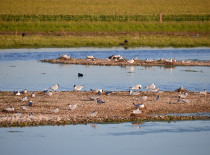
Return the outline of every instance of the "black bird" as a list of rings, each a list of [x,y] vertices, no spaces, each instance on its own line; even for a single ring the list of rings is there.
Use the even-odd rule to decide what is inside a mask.
[[[78,73],[78,77],[83,77],[83,74],[82,73]]]
[[[157,96],[156,100],[159,101],[160,100],[160,96]]]
[[[127,44],[128,42],[129,41],[125,39],[124,42],[124,44]]]
[[[26,36],[26,33],[22,33],[22,37]]]

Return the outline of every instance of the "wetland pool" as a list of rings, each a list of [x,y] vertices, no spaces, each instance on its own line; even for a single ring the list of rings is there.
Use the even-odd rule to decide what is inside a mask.
[[[94,55],[95,57],[104,59],[111,55],[119,54],[128,59],[137,57],[140,59],[146,59],[175,58],[178,60],[185,60],[210,61],[210,48],[176,49],[134,49],[124,50],[119,48],[103,49],[91,48],[65,49],[12,49],[0,50],[0,90],[5,91],[13,91],[27,89],[31,91],[40,91],[48,88],[56,83],[60,85],[59,91],[66,91],[73,90],[73,84],[80,85],[84,84],[86,85],[83,90],[98,89],[117,91],[128,91],[131,86],[138,84],[140,84],[144,87],[154,82],[160,90],[169,91],[175,90],[181,86],[190,91],[200,91],[204,89],[210,92],[210,67],[206,66],[165,66],[167,67],[159,66],[129,66],[125,67],[115,66],[92,66],[64,64],[53,64],[40,62],[41,59],[50,59],[59,57],[59,54],[67,54],[74,58],[84,58],[88,55]],[[78,73],[82,73],[85,75],[81,78],[78,78]]]
[[[143,154],[154,155],[160,154],[181,155],[187,155],[185,154],[195,155],[200,154],[205,155],[209,155],[210,151],[209,145],[210,133],[210,120],[197,120],[195,121],[160,122],[129,123],[111,124],[97,124],[77,125],[55,126],[26,127],[22,128],[15,127],[13,128],[0,128],[0,147],[2,155],[6,155],[19,154],[23,155],[28,154],[34,155],[41,154],[49,155],[56,154],[69,154],[80,155],[87,154],[114,155],[118,154],[125,155]]]

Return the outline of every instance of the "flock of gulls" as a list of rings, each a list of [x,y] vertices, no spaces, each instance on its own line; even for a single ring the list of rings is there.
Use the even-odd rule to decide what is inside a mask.
[[[100,99],[99,96],[97,96],[100,95],[104,92],[103,89],[99,89],[95,90],[90,89],[90,91],[94,91],[95,92],[99,95],[96,95],[91,96],[89,99],[90,101],[94,101],[94,99],[97,103],[98,104],[104,104],[105,102]],[[137,90],[139,90],[142,88],[142,85],[138,84],[129,88],[129,95],[138,95],[141,93]],[[186,91],[184,94],[180,93],[180,95],[179,95],[176,103],[190,103],[190,101],[191,100],[187,99],[188,94]],[[46,89],[42,91],[48,96],[52,96],[54,91],[58,90],[59,86],[59,84],[52,85],[48,90]],[[28,97],[23,97],[22,100],[24,102],[28,102],[28,104],[27,105],[23,105],[20,107],[24,110],[28,110],[29,107],[33,106],[34,103],[31,99],[29,102]],[[153,83],[143,88],[145,88],[150,91],[155,92],[161,93],[160,88],[158,87],[156,87],[155,83]],[[136,109],[131,112],[134,114],[139,114],[142,112],[141,109],[144,108],[144,104],[137,104],[133,103],[133,104]],[[119,55],[113,55],[109,57],[109,59],[120,60],[124,60],[126,59]],[[85,85],[74,85],[73,88],[74,91],[81,91]],[[14,95],[18,96],[22,94],[27,94],[28,92],[28,90],[26,89],[20,92],[18,91],[14,92]],[[77,104],[73,105],[69,104],[69,110],[74,110],[78,107]],[[15,111],[15,108],[11,107],[7,108],[3,110],[9,112]],[[97,115],[97,111],[94,111],[87,115],[88,116],[93,117]],[[58,113],[60,109],[56,108],[49,111],[52,113]],[[59,59],[60,58],[64,58],[67,59],[71,58],[71,57],[65,54],[66,55],[60,55]],[[134,58],[136,59],[126,60],[127,62],[132,64],[138,58]],[[204,88],[204,90],[199,92],[199,94],[204,95],[208,94],[207,93],[207,92]],[[166,62],[174,62],[177,60],[175,59],[165,59]],[[147,100],[148,97],[146,96],[140,96],[142,97],[138,97],[138,98],[143,100]],[[105,95],[109,95],[115,92],[109,91],[105,91]],[[86,59],[90,59],[93,60],[96,58],[93,56],[87,56]],[[31,98],[35,98],[36,96],[37,95],[33,92],[31,95]],[[160,100],[160,96],[158,95],[156,98],[157,102],[158,101]],[[83,75],[82,73],[78,73],[78,77],[82,77]],[[146,62],[151,62],[155,60],[152,60],[146,59]],[[18,113],[14,115],[20,116],[21,114],[22,113]],[[33,116],[33,113],[30,113],[31,116]],[[180,89],[184,89],[182,86]]]
[[[97,90],[90,89],[90,91],[94,92],[98,95],[93,95],[89,97],[89,100],[92,101],[96,101],[98,105],[99,104],[104,104],[105,102],[100,99],[99,95],[101,95],[104,91],[105,93],[105,95],[109,95],[112,93],[116,93],[112,91],[105,91],[102,89],[95,89]],[[176,103],[170,103],[169,101],[169,104],[184,103],[190,103],[190,101],[191,100],[187,99],[188,93],[186,92],[182,93],[179,94],[179,95]],[[138,84],[137,85],[130,87],[129,88],[129,95],[134,95],[136,96],[140,94],[139,90],[142,88],[142,85]],[[47,89],[43,90],[43,93],[48,96],[52,96],[54,91],[58,90],[59,86],[59,84],[54,84],[56,85],[51,86],[48,91]],[[24,102],[28,102],[28,104],[26,105],[22,105],[21,108],[26,111],[30,108],[28,107],[32,107],[34,103],[33,102],[31,99],[29,102],[28,97],[23,97],[22,100]],[[153,83],[143,88],[145,88],[150,91],[158,93],[163,93],[161,92],[159,87],[156,87],[155,83]],[[134,114],[140,114],[142,113],[141,109],[145,108],[144,104],[137,104],[133,103],[133,105],[136,109],[131,112]],[[73,88],[74,91],[81,91],[85,85],[74,85]],[[28,92],[28,90],[26,89],[20,92],[20,91],[13,92],[16,97],[22,94],[27,94]],[[78,107],[77,104],[71,105],[73,104],[69,104],[69,110],[74,110]],[[7,112],[11,112],[15,111],[15,108],[11,107],[7,108],[3,110]],[[97,115],[97,111],[94,111],[89,114],[86,116],[93,117]],[[148,96],[141,96],[137,98],[140,99],[144,101],[148,99]],[[59,112],[59,108],[56,108],[49,111],[52,113],[57,113]],[[199,92],[200,95],[207,95],[207,92],[205,88],[204,90]],[[31,98],[35,98],[36,96],[37,95],[33,92],[31,95]],[[159,95],[156,97],[156,101],[158,101],[160,100],[160,96]],[[21,116],[21,113],[16,113],[15,116]],[[33,112],[29,113],[30,116],[33,116]],[[184,90],[183,86],[179,88],[182,90]]]
[[[137,57],[129,60],[125,59],[126,58],[120,55],[111,55],[113,56],[109,56],[109,57],[105,59],[107,60],[124,61],[125,61],[130,64],[132,64],[137,60],[139,59]],[[164,59],[162,58],[159,60],[167,63],[170,63],[177,62],[176,58],[172,58],[170,59],[166,58]],[[96,59],[93,55],[87,55],[86,58],[86,60],[93,61],[97,60]],[[69,55],[65,54],[64,55],[60,55],[59,58],[62,59],[70,59],[71,57]],[[155,59],[146,59],[145,61],[146,63],[150,63],[156,61]],[[180,62],[185,63],[189,63],[192,61],[190,60],[183,61],[185,60],[183,60]]]

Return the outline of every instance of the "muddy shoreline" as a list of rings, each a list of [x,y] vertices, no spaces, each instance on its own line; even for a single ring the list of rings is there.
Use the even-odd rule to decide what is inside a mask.
[[[136,60],[132,63],[127,62],[127,60],[125,59],[121,60],[113,59],[87,59],[87,58],[85,59],[67,58],[58,58],[56,59],[45,59],[40,61],[43,62],[53,63],[68,64],[73,64],[86,65],[90,65],[109,66],[147,66],[210,66],[210,61],[202,62],[204,61],[174,61],[170,62],[165,60]]]
[[[18,96],[14,95],[13,92],[1,91],[0,94],[0,127],[21,126],[53,125],[57,125],[76,124],[81,123],[85,124],[90,123],[109,123],[120,122],[143,121],[166,121],[185,120],[206,119],[210,119],[210,116],[196,116],[190,115],[190,113],[199,113],[201,112],[210,113],[210,92],[206,95],[202,95],[197,92],[188,92],[188,96],[185,98],[189,101],[186,104],[182,99],[180,103],[177,102],[180,92],[172,91],[157,92],[145,91],[139,91],[139,95],[129,95],[129,91],[119,91],[106,95],[104,92],[100,95],[90,91],[84,91],[80,92],[76,91],[67,91],[53,92],[52,96],[47,95],[41,91],[34,92],[37,97],[31,98],[32,91]],[[138,109],[132,104],[144,104],[145,108],[140,108],[141,112],[140,114],[134,114],[132,111]],[[96,95],[106,103],[100,104],[95,100],[89,100],[92,95]],[[173,114],[175,113],[188,113],[190,116],[168,115],[165,114]],[[69,104],[73,105],[77,104],[77,108],[70,111]],[[93,111],[97,112],[96,116],[89,116]],[[28,101],[22,101],[22,97],[28,97]],[[28,102],[30,101],[34,102],[32,106],[28,106]],[[7,108],[14,108],[14,111],[6,111]],[[60,109],[57,113],[52,111],[56,108]],[[23,110],[22,106],[27,106],[27,110]],[[160,100],[156,100],[157,96],[160,96]],[[147,99],[142,99],[143,96],[147,96]]]

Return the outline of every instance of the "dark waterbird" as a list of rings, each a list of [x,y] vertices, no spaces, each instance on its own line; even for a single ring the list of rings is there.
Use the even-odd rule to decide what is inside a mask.
[[[83,74],[82,73],[78,73],[78,77],[83,77]]]

